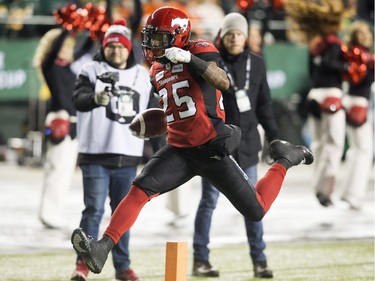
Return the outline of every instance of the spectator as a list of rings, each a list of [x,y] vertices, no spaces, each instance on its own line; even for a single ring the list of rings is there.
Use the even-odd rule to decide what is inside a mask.
[[[361,70],[363,65],[358,65],[359,72],[352,73],[349,78],[350,84],[349,83],[348,95],[344,96],[343,103],[346,111],[347,129],[349,148],[346,154],[347,172],[344,173],[345,177],[343,181],[344,191],[342,196],[342,200],[346,201],[352,209],[357,210],[361,209],[361,203],[364,198],[368,184],[369,175],[372,164],[372,123],[368,116],[368,112],[371,89],[374,79],[374,55],[370,53],[373,43],[373,32],[368,23],[362,20],[353,22],[350,28],[348,39],[348,47],[350,52],[357,51],[364,60],[363,62],[366,67],[365,73]]]
[[[261,22],[257,21],[252,21],[249,25],[249,34],[247,42],[249,47],[251,51],[252,52],[256,54],[261,55],[263,54],[263,46],[264,42],[263,41],[262,26]]]
[[[148,70],[136,62],[131,41],[131,31],[125,26],[125,22],[120,20],[111,25],[105,34],[101,49],[92,62],[85,64],[79,74],[74,91],[73,101],[77,110],[79,147],[79,165],[82,170],[85,208],[82,213],[80,227],[91,236],[97,240],[101,220],[105,209],[105,202],[108,194],[112,213],[126,195],[130,188],[137,171],[137,166],[142,160],[144,144],[144,140],[133,138],[128,126],[136,114],[146,109],[152,101],[151,88],[148,82]],[[116,280],[136,281],[140,279],[130,267],[129,242],[130,234],[128,230],[119,240],[112,252]],[[77,255],[76,267],[71,280],[86,280],[89,271],[82,259],[82,254]]]
[[[143,15],[143,6],[141,0],[136,0],[132,1],[126,0],[128,1],[121,1],[117,4],[111,5],[111,1],[107,1],[107,8],[106,10],[108,14],[111,14],[111,18],[114,20],[125,18],[127,22],[127,27],[131,29],[133,35],[132,38],[133,45],[132,46],[136,61],[142,63],[144,58],[142,52],[140,40],[138,33],[139,27],[141,23]]]
[[[223,10],[218,0],[191,0],[188,7],[191,14],[193,14],[197,17],[194,22],[190,17],[194,30],[198,37],[209,40],[213,40],[217,32],[217,28],[221,23],[225,15]]]
[[[333,205],[331,196],[334,190],[338,170],[340,166],[344,149],[345,135],[345,113],[342,106],[343,93],[342,88],[342,73],[348,69],[348,64],[344,58],[341,47],[342,43],[338,35],[343,14],[345,10],[341,0],[323,1],[318,2],[310,1],[289,0],[284,3],[289,18],[298,25],[305,35],[299,37],[308,39],[309,49],[310,71],[312,86],[307,96],[308,110],[309,110],[308,123],[312,138],[312,149],[316,157],[314,177],[312,183],[313,189],[320,204],[325,207]]]
[[[113,214],[108,227],[99,241],[88,236],[84,230],[79,228],[73,231],[71,239],[75,250],[81,254],[90,270],[96,273],[100,273],[112,248],[119,242],[123,234],[131,228],[145,204],[155,197],[175,189],[196,175],[207,177],[220,191],[224,193],[236,208],[249,219],[259,221],[269,209],[276,198],[282,185],[287,169],[300,163],[311,164],[313,160],[312,154],[303,146],[295,146],[287,142],[278,140],[271,143],[271,151],[276,162],[262,179],[254,186],[230,154],[236,149],[240,140],[240,129],[233,125],[224,125],[224,111],[220,89],[225,91],[229,86],[229,81],[224,71],[218,67],[219,53],[211,42],[204,40],[190,41],[190,20],[183,12],[175,8],[167,6],[158,9],[150,15],[142,32],[142,41],[145,57],[153,63],[150,72],[152,85],[167,116],[168,126],[168,144],[158,151],[147,163],[141,173],[136,177],[128,194],[122,201]]]
[[[38,67],[40,71],[41,77],[48,87],[51,96],[50,101],[49,112],[46,117],[45,123],[46,129],[46,153],[44,177],[44,181],[41,201],[39,215],[41,222],[48,228],[56,229],[64,226],[62,215],[65,200],[69,190],[76,166],[78,150],[78,146],[76,136],[76,111],[71,100],[73,93],[75,74],[73,70],[73,61],[79,58],[90,50],[91,44],[83,44],[79,51],[74,54],[75,38],[65,29],[56,28],[49,31],[42,37],[34,55],[34,65]]]
[[[231,83],[230,88],[222,92],[226,118],[226,123],[235,125],[240,127],[242,133],[239,148],[232,154],[238,163],[254,184],[257,180],[257,164],[259,160],[259,152],[262,148],[261,141],[257,128],[259,122],[265,130],[267,139],[270,143],[277,138],[279,134],[275,118],[273,114],[272,102],[266,76],[265,66],[262,58],[252,52],[247,48],[248,32],[248,24],[246,18],[238,13],[229,13],[223,20],[219,31],[218,48],[222,57],[220,65],[226,72]],[[211,266],[209,259],[209,251],[208,247],[212,216],[220,193],[207,179],[202,178],[202,194],[195,220],[195,228],[193,242],[194,253],[193,276],[218,277],[220,272]],[[273,273],[267,266],[267,259],[264,253],[265,245],[263,238],[263,226],[261,221],[255,222],[245,218],[245,226],[250,249],[250,256],[253,262],[254,276],[260,278],[273,278]]]

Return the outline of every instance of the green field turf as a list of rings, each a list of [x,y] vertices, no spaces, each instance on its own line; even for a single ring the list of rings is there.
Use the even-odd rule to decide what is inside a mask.
[[[274,271],[274,280],[287,281],[291,280],[296,281],[374,281],[374,240],[353,240],[349,241],[309,242],[281,243],[269,242],[266,251],[269,265]],[[40,281],[52,281],[69,280],[74,267],[75,255],[73,250],[45,253],[21,254],[0,254],[0,280],[13,281],[33,280]],[[211,253],[211,262],[220,269],[220,278],[198,278],[190,276],[192,261],[190,247],[188,255],[188,281],[199,281],[203,280],[210,281],[234,281],[265,280],[253,278],[252,266],[248,254],[248,248],[247,244],[213,247]],[[131,248],[132,267],[141,277],[143,281],[164,281],[165,247],[156,247],[152,248]],[[114,272],[113,267],[109,258],[101,274],[97,275],[91,274],[88,280],[97,280],[108,281],[113,280]]]

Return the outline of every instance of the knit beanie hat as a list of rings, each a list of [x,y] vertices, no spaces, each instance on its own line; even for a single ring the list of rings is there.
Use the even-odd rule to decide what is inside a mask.
[[[220,33],[220,38],[224,37],[227,32],[234,30],[238,30],[242,32],[245,36],[247,39],[248,35],[248,24],[246,18],[242,15],[238,13],[233,12],[226,15],[223,20]]]
[[[118,20],[116,20],[107,30],[104,36],[103,42],[102,43],[102,47],[105,48],[108,43],[120,43],[123,45],[131,52],[132,47],[131,38],[131,31],[130,29],[126,27],[126,20],[122,19]]]

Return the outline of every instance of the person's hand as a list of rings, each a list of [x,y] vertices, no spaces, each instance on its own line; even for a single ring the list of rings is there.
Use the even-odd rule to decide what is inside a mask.
[[[189,63],[191,59],[191,53],[182,49],[176,47],[172,47],[165,50],[165,54],[166,58],[170,60],[172,63],[176,63],[180,62],[185,63]]]
[[[320,56],[315,56],[313,59],[313,64],[317,66],[320,66],[322,63],[322,57]]]
[[[111,93],[104,90],[105,91],[103,91],[96,93],[94,99],[95,99],[95,103],[102,106],[107,106],[109,104],[111,96]]]

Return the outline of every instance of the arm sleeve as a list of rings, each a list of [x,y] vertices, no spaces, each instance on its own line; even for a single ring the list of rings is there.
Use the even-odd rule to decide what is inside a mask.
[[[141,0],[134,0],[134,13],[130,16],[129,21],[129,26],[131,29],[133,34],[136,34],[138,30],[138,28],[141,22],[143,14],[143,12]]]
[[[328,46],[327,47],[327,48],[323,55],[322,60],[322,64],[329,68],[333,70],[340,71],[344,71],[348,68],[348,64],[347,62],[343,60],[342,55],[341,46],[337,44],[332,44]]]
[[[75,85],[75,87],[73,93],[72,101],[75,107],[78,111],[86,112],[98,107],[100,106],[95,103],[95,90],[94,86],[89,80],[87,76],[80,74],[77,79]]]
[[[82,41],[78,43],[76,48],[74,52],[74,60],[78,60],[81,57],[87,53],[89,53],[92,48],[94,44],[94,43],[90,37],[91,36],[86,36]]]
[[[154,153],[155,153],[161,148],[165,145],[166,145],[166,139],[167,135],[166,134],[156,138],[150,138],[150,143],[152,147]]]
[[[208,61],[212,61],[216,63],[219,67],[220,55],[218,53],[212,52],[208,52],[210,53],[201,53],[194,55],[201,59],[208,62]]]
[[[54,62],[57,57],[58,54],[64,41],[67,37],[69,33],[67,30],[63,29],[62,32],[56,39],[53,43],[52,46],[51,51],[47,54],[42,63],[42,69],[44,70],[51,66]]]

